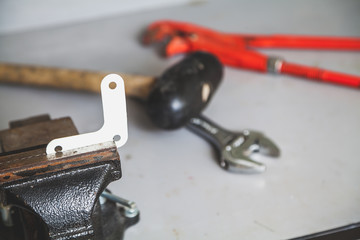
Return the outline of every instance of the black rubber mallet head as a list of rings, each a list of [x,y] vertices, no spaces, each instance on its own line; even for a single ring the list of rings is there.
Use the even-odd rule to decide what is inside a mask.
[[[164,129],[176,129],[186,125],[191,118],[199,115],[207,105],[211,99],[222,78],[223,72],[223,66],[215,56],[204,52],[196,52],[189,55],[181,61],[173,66],[165,72],[162,76],[158,78],[149,95],[146,102],[146,110],[152,121],[157,126]]]

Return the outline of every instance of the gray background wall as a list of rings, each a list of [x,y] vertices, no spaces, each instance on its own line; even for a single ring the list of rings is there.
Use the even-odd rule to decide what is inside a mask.
[[[133,13],[138,11],[149,10],[188,3],[200,2],[199,1],[189,0],[153,0],[149,1],[145,0],[123,0],[119,1],[115,0],[105,0],[101,1],[97,0],[39,0],[0,0],[0,34],[31,30],[38,28],[49,27],[58,25],[62,25],[74,22],[82,22],[101,18],[114,15]]]

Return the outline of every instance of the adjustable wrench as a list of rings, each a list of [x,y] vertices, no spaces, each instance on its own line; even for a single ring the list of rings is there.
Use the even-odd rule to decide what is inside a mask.
[[[233,172],[252,173],[257,173],[265,171],[266,167],[263,163],[255,161],[250,158],[251,154],[258,153],[273,157],[277,157],[281,154],[279,148],[268,138],[261,133],[256,131],[244,130],[240,132],[232,132],[227,130],[212,122],[201,114],[200,116],[191,118],[187,126],[187,128],[199,135],[213,144],[213,145],[218,152],[219,158],[219,163],[222,168]]]

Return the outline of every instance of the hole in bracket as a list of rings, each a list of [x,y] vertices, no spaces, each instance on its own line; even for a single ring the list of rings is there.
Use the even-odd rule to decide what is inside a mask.
[[[113,137],[113,141],[119,141],[121,139],[120,135],[116,135]]]
[[[110,82],[109,85],[110,90],[111,89],[115,89],[117,86],[118,85],[114,82]]]
[[[56,146],[54,150],[55,150],[56,153],[58,153],[62,152],[62,147],[60,146]]]

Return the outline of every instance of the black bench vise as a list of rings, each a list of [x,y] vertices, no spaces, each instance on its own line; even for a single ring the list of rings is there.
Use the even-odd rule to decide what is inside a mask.
[[[134,203],[117,197],[105,190],[109,183],[121,178],[120,158],[115,144],[111,142],[95,145],[68,153],[58,152],[53,159],[46,154],[46,146],[52,139],[75,135],[78,133],[71,119],[65,118],[50,120],[49,115],[45,115],[9,123],[11,129],[0,131],[0,208],[1,212],[0,229],[0,240],[44,240],[85,239],[108,240],[122,239],[126,228],[136,223],[139,219],[139,213]]]

